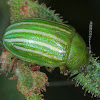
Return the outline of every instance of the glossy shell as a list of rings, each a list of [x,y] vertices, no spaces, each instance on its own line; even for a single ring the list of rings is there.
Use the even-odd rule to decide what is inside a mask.
[[[25,61],[32,62],[30,63],[35,63],[41,65],[51,67],[55,67],[66,66],[70,69],[76,69],[82,66],[83,65],[87,65],[88,61],[88,53],[85,42],[83,40],[75,30],[75,29],[70,26],[62,24],[56,23],[50,21],[39,19],[24,19],[26,20],[21,20],[14,23],[8,27],[4,35],[3,40],[4,45],[7,50],[14,55],[19,58]]]

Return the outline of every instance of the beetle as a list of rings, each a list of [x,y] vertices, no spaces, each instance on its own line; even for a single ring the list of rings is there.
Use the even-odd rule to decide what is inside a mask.
[[[88,51],[85,43],[81,36],[78,34],[74,28],[68,25],[63,24],[43,19],[35,18],[31,19],[26,19],[17,21],[9,26],[6,30],[6,31],[3,38],[3,43],[6,49],[15,56],[22,60],[40,65],[54,68],[55,67],[62,67],[62,66],[66,67],[71,70],[74,70],[82,68],[83,65],[87,66],[88,62]]]

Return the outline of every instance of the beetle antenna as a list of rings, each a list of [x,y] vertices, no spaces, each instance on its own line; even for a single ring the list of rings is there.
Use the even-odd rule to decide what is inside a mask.
[[[92,33],[93,23],[94,22],[90,21],[89,26],[89,54],[91,54],[91,43]]]

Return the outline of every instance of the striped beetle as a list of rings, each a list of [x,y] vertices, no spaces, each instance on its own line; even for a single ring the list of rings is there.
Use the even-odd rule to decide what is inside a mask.
[[[6,49],[15,56],[25,61],[49,67],[57,67],[66,66],[71,70],[79,69],[82,68],[83,65],[87,65],[88,63],[88,51],[86,47],[86,45],[84,41],[74,28],[68,25],[62,24],[57,23],[41,19],[24,19],[26,20],[21,20],[14,23],[8,27],[4,35],[3,39],[3,43]]]

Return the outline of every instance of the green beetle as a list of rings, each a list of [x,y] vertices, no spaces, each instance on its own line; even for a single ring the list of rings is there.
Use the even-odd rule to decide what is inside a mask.
[[[7,29],[4,35],[3,39],[3,43],[6,49],[15,56],[25,61],[38,64],[43,66],[52,67],[59,67],[64,66],[71,70],[79,69],[80,68],[84,65],[86,66],[88,63],[88,49],[87,51],[86,45],[84,41],[81,37],[76,31],[75,29],[68,25],[62,24],[57,23],[42,19],[38,19],[27,19],[18,21],[10,25]]]

